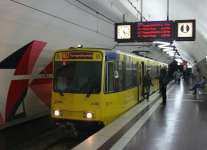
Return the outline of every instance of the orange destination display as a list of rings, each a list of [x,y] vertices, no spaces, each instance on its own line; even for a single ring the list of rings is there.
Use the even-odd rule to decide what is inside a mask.
[[[62,52],[57,52],[55,55],[55,61],[68,61],[83,60],[99,61],[103,60],[102,59],[102,55],[101,52],[92,52],[76,51],[60,51]]]
[[[156,40],[167,41],[173,41],[174,39],[174,22],[172,21],[154,21],[150,22],[139,22],[135,24],[135,40],[139,42],[152,42]]]

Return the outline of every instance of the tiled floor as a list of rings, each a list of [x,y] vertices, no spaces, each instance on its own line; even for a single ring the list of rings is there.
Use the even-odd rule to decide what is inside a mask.
[[[145,124],[136,134],[130,141],[125,148],[126,150],[130,149],[135,150],[207,150],[207,95],[192,95],[192,91],[189,91],[190,86],[182,82],[180,83],[182,84],[173,86],[168,93],[168,100],[166,106],[160,106]]]

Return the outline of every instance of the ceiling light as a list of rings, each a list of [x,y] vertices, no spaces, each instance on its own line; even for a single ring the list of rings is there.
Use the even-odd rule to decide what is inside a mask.
[[[177,59],[181,58],[179,56],[175,54],[174,58],[175,57]]]
[[[158,45],[158,48],[165,49],[165,48],[173,50],[175,48],[167,45]]]
[[[166,52],[169,56],[173,57],[175,55],[175,51],[170,51]]]
[[[83,45],[79,44],[78,46],[77,44],[77,48],[83,48]]]
[[[183,60],[181,59],[174,59],[179,63],[183,63]]]
[[[154,41],[153,44],[160,44],[168,46],[167,45],[169,46],[170,45],[172,44],[168,42],[158,41]]]
[[[166,48],[162,49],[162,51],[167,52],[168,51],[172,51],[174,49],[169,48]]]
[[[176,51],[168,51],[165,53],[169,54],[173,54],[174,56],[175,52]]]

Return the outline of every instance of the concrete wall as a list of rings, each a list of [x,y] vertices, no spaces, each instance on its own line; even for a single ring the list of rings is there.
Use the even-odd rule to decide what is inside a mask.
[[[201,71],[201,75],[203,76],[206,76],[207,78],[207,59],[205,58],[203,59],[199,62],[193,67],[193,72],[196,72],[196,70],[198,67]]]

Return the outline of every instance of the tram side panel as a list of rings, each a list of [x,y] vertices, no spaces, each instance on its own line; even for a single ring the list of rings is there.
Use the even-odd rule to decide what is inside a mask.
[[[118,54],[118,52],[114,58],[115,59],[108,59],[106,60],[105,64],[105,72],[104,77],[105,75],[104,96],[104,100],[105,104],[103,108],[104,110],[104,123],[107,124],[114,120],[116,118],[121,114],[139,102],[138,99],[137,75],[137,61],[135,58],[122,54]],[[113,54],[109,53],[108,57]],[[107,54],[106,53],[106,57],[107,59]]]

